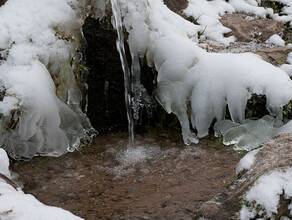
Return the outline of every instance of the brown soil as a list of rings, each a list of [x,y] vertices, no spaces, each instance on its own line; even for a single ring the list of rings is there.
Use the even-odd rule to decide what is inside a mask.
[[[102,135],[95,138],[91,146],[76,152],[67,154],[58,158],[41,157],[35,158],[28,162],[12,162],[11,169],[19,174],[24,186],[24,192],[32,194],[42,202],[48,205],[58,206],[70,211],[79,216],[89,220],[98,219],[192,219],[199,208],[203,203],[211,199],[227,187],[235,174],[234,169],[240,158],[230,147],[224,147],[214,140],[204,139],[196,146],[187,147],[181,143],[177,143],[166,139],[160,140],[155,139],[152,134],[136,135],[136,142],[137,146],[143,145],[148,157],[135,163],[130,163],[121,156],[125,151],[128,140],[127,133],[114,134]]]

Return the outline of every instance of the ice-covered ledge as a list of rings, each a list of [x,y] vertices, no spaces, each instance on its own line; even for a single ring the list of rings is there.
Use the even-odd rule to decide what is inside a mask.
[[[81,109],[80,103],[86,89],[85,79],[87,74],[86,69],[82,65],[82,59],[81,46],[85,44],[81,27],[85,18],[90,14],[94,16],[103,16],[106,4],[105,0],[86,0],[78,1],[56,0],[52,1],[46,0],[33,1],[27,0],[9,0],[0,7],[0,88],[1,92],[0,99],[0,145],[15,159],[27,159],[37,155],[44,155],[57,156],[80,147],[89,143],[95,132],[86,116]]]

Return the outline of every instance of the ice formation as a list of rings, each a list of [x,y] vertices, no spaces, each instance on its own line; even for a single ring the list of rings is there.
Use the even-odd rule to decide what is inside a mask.
[[[130,102],[139,108],[143,92],[136,66],[139,57],[146,56],[148,65],[153,66],[158,72],[156,96],[167,112],[176,114],[181,123],[184,142],[188,144],[198,142],[198,137],[191,131],[187,110],[191,103],[191,121],[200,138],[206,136],[210,125],[215,117],[219,122],[224,119],[225,111],[227,104],[234,124],[244,123],[245,118],[244,111],[247,100],[252,94],[267,95],[267,108],[273,116],[281,120],[281,109],[292,97],[291,81],[284,71],[261,60],[258,56],[251,54],[216,54],[208,53],[197,46],[199,36],[204,36],[216,42],[227,45],[236,39],[232,37],[227,38],[223,35],[230,30],[222,26],[219,20],[221,15],[227,13],[240,12],[262,16],[268,15],[283,22],[291,22],[291,3],[287,0],[277,0],[286,5],[279,16],[270,10],[259,6],[256,0],[232,0],[228,2],[221,0],[208,1],[204,0],[190,1],[184,12],[194,18],[194,22],[189,22],[167,8],[161,0],[119,0],[124,25],[129,34],[128,40],[133,60],[132,70],[137,73],[137,78],[131,89],[135,95]],[[93,8],[96,14],[102,15],[105,8],[105,0],[62,0],[56,1],[40,0],[36,2],[29,0],[8,0],[0,9],[0,51],[1,55],[0,68],[0,107],[1,119],[0,132],[1,138],[0,143],[14,158],[30,158],[36,154],[57,156],[90,141],[92,130],[89,122],[79,107],[82,94],[78,86],[83,83],[77,75],[81,54],[76,52],[82,39],[80,28],[84,19]],[[138,117],[136,110],[133,116]]]
[[[46,220],[50,219],[59,220],[80,220],[82,219],[63,209],[45,205],[40,202],[33,196],[25,193],[19,188],[16,189],[0,177],[0,219],[6,219],[21,220],[25,219],[36,220]],[[4,175],[9,179],[11,179],[11,175],[9,169],[9,160],[7,155],[5,151],[0,147],[0,174]]]
[[[125,1],[120,1],[123,10],[124,24],[129,33],[129,47],[141,56],[146,56],[149,65],[155,67],[158,72],[156,97],[168,113],[176,114],[181,123],[184,142],[187,144],[199,142],[197,136],[190,130],[187,112],[188,102],[191,102],[191,120],[193,127],[197,130],[199,138],[207,135],[209,127],[215,117],[219,121],[224,119],[227,104],[233,123],[240,124],[245,121],[245,105],[252,94],[267,95],[267,108],[272,115],[281,120],[282,115],[281,108],[292,99],[292,82],[284,71],[262,60],[259,56],[252,54],[208,53],[197,46],[197,32],[201,31],[200,26],[190,23],[169,10],[162,1],[147,0],[149,1],[132,1],[130,5]],[[234,6],[240,1],[231,1]],[[218,16],[219,12],[215,11],[213,16]],[[251,4],[244,1],[244,4]]]
[[[292,121],[290,121],[285,124],[280,120],[278,120],[272,116],[266,115],[262,119],[256,120],[246,120],[243,124],[236,126],[233,122],[226,120],[219,122],[215,123],[215,132],[218,134],[223,136],[223,143],[226,145],[234,144],[234,150],[244,150],[249,151],[254,149],[260,146],[275,137],[281,133],[292,133]]]
[[[77,52],[82,40],[81,24],[90,11],[93,4],[97,8],[96,13],[100,15],[103,1],[78,1],[56,0],[52,1],[44,0],[35,1],[27,0],[8,0],[0,9],[0,84],[1,88],[0,111],[1,116],[0,131],[0,145],[7,150],[13,158],[30,158],[36,155],[43,155],[58,156],[64,153],[75,149],[89,142],[94,131],[85,115],[80,108],[82,94],[79,87],[83,84],[80,74],[79,67],[82,53]]]
[[[292,195],[292,184],[291,186],[292,178],[292,168],[284,168],[282,169],[275,170],[261,176],[245,194],[243,197],[243,204],[242,208],[240,212],[240,219],[245,220],[254,219],[258,213],[266,219],[275,219],[270,217],[277,214],[279,205],[280,197],[283,194],[284,198],[291,201]],[[292,210],[292,203],[288,206],[291,216]]]

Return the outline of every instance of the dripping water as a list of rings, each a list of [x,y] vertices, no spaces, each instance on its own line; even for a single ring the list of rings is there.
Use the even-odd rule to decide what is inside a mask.
[[[125,98],[126,109],[127,113],[128,124],[129,140],[129,147],[132,148],[134,147],[134,120],[132,114],[131,92],[131,73],[128,64],[125,51],[124,41],[124,37],[122,23],[120,8],[120,6],[118,2],[118,0],[111,0],[112,9],[114,17],[114,21],[113,23],[117,31],[118,37],[117,42],[116,40],[117,49],[120,55],[120,58],[124,75]]]
[[[141,104],[141,98],[142,94],[141,89],[141,70],[140,66],[139,57],[138,55],[132,54],[132,63],[131,70],[132,72],[131,89],[133,96],[131,100],[133,112],[133,116],[135,120],[138,120],[139,118],[139,112]]]

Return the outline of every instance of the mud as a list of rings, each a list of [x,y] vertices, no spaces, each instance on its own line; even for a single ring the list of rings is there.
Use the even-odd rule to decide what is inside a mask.
[[[98,219],[192,219],[199,208],[203,203],[211,199],[227,187],[235,175],[235,167],[239,160],[238,155],[229,147],[224,147],[216,140],[204,139],[196,146],[187,147],[181,142],[176,142],[166,139],[156,139],[153,134],[136,135],[137,150],[125,155],[125,151],[128,141],[127,133],[114,134],[100,135],[94,139],[92,145],[76,152],[70,153],[58,158],[50,158],[42,157],[34,158],[30,161],[12,162],[11,169],[20,175],[20,179],[24,185],[24,192],[32,194],[42,202],[48,205],[58,206],[70,211],[79,216],[89,220]]]

